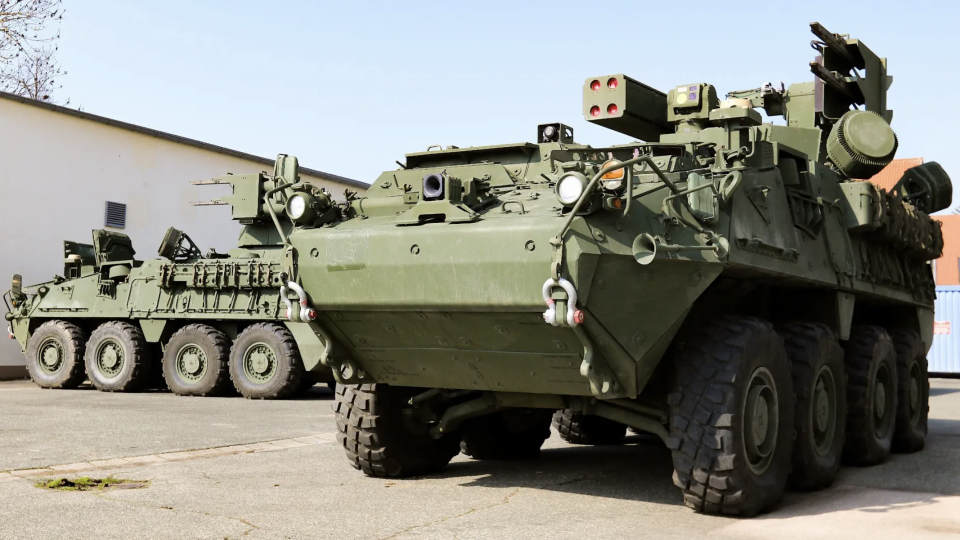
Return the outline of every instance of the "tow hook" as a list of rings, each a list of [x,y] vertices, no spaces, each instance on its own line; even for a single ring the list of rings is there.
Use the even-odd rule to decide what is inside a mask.
[[[564,278],[555,279],[551,278],[544,283],[542,290],[542,294],[547,307],[543,314],[544,321],[553,326],[565,326],[574,327],[584,321],[584,315],[583,311],[576,308],[577,294],[573,284]],[[567,293],[566,310],[566,316],[564,320],[558,320],[556,303],[552,298],[553,289],[558,287],[562,288]]]
[[[290,281],[284,286],[281,286],[280,291],[281,297],[286,305],[286,318],[291,321],[296,322],[310,322],[315,320],[317,314],[315,309],[310,307],[306,293],[303,288],[294,282]],[[294,311],[294,308],[289,298],[287,298],[287,289],[289,288],[298,294],[299,300],[299,311]]]

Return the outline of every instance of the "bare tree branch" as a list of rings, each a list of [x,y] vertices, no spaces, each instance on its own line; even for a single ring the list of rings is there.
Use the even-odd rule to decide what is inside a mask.
[[[36,50],[23,53],[15,71],[11,70],[0,73],[0,86],[13,93],[36,100],[45,101],[51,101],[53,92],[62,87],[55,80],[66,73],[60,67],[55,57],[56,48],[44,47]]]
[[[66,74],[59,65],[55,56],[57,48],[50,44],[60,38],[59,32],[53,33],[48,32],[48,26],[58,24],[63,18],[62,0],[0,0],[0,90],[11,92],[30,98],[47,101],[52,99],[52,92],[60,88],[55,79]]]

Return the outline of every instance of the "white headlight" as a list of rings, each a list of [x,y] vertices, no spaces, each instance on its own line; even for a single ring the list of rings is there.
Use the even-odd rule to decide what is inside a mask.
[[[586,186],[586,179],[583,175],[576,173],[569,173],[562,177],[557,184],[556,190],[557,196],[560,202],[565,205],[571,205],[575,204],[582,194]]]
[[[294,195],[288,200],[287,211],[290,218],[296,220],[303,216],[306,209],[306,201],[304,197],[300,195]]]

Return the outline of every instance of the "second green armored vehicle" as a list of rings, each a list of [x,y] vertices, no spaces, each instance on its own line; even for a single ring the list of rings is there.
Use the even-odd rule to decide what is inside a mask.
[[[204,256],[185,233],[172,228],[167,231],[158,253],[163,259],[138,261],[130,238],[116,231],[94,230],[92,244],[64,241],[64,273],[50,282],[23,289],[19,275],[14,277],[13,289],[6,296],[11,334],[19,340],[26,356],[29,374],[36,384],[48,388],[75,388],[87,378],[98,390],[125,391],[165,385],[178,395],[220,395],[232,387],[247,398],[279,399],[321,381],[334,385],[329,368],[319,365],[316,357],[302,359],[289,329],[287,289],[281,277],[284,258],[289,257],[273,221],[260,218],[263,204],[275,204],[282,213],[284,197],[265,203],[261,200],[262,190],[299,182],[297,159],[280,155],[273,174],[229,175],[197,184],[231,184],[235,194],[212,203],[233,205],[233,218],[243,225],[238,248],[225,255],[211,251]],[[310,193],[325,203],[330,214],[340,211],[328,193],[315,187]],[[281,230],[290,230],[294,224],[284,216],[278,223]],[[290,290],[304,294],[294,283]]]

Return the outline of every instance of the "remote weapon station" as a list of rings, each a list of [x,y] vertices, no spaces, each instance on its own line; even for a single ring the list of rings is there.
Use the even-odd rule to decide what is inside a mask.
[[[672,450],[675,482],[687,505],[700,512],[751,515],[777,505],[787,485],[808,490],[830,486],[843,462],[880,464],[891,452],[922,449],[927,429],[928,381],[925,354],[931,343],[934,289],[930,263],[942,251],[941,227],[927,215],[950,205],[951,180],[935,162],[910,169],[889,193],[864,180],[891,162],[898,146],[885,100],[891,81],[885,63],[860,41],[831,33],[815,23],[814,82],[730,92],[723,101],[712,85],[696,81],[661,92],[621,74],[588,78],[583,86],[584,119],[643,141],[603,148],[574,143],[573,130],[561,123],[538,126],[536,142],[467,148],[448,147],[409,154],[399,169],[382,174],[363,198],[350,197],[342,209],[307,183],[255,176],[234,184],[234,216],[260,225],[250,236],[263,256],[226,273],[215,261],[143,263],[138,282],[99,260],[90,287],[116,287],[118,295],[174,312],[204,304],[279,313],[285,322],[249,325],[236,339],[234,350],[254,349],[283,366],[298,352],[310,371],[328,365],[338,380],[335,407],[340,440],[352,465],[369,475],[398,477],[440,470],[460,451],[478,460],[535,457],[554,424],[567,441],[591,445],[621,442],[628,427],[657,435]],[[66,332],[65,355],[84,346],[76,311],[42,311],[52,295],[67,296],[72,282],[49,284],[32,297],[14,289],[14,331],[30,352],[47,341],[44,332]],[[217,288],[235,276],[260,288]],[[96,352],[106,332],[97,329],[86,347]],[[783,122],[764,124],[757,108]],[[278,302],[299,302],[282,317]],[[145,327],[152,341],[163,341],[162,332]],[[128,323],[107,323],[113,333]]]

